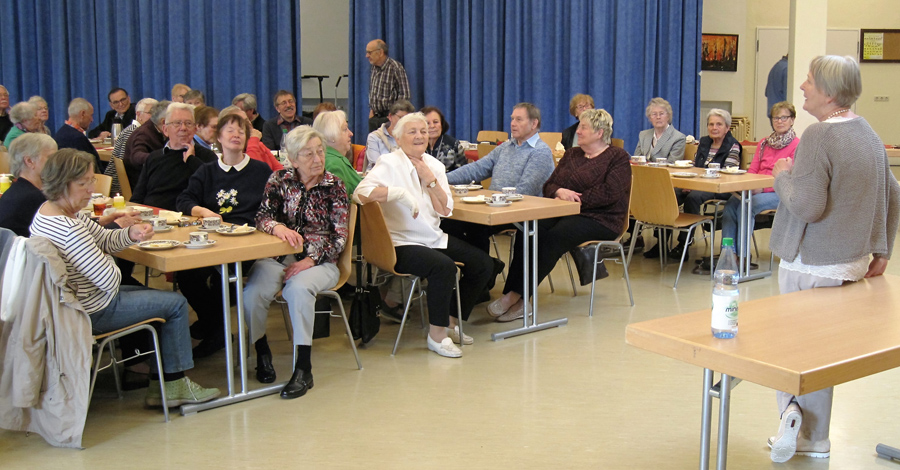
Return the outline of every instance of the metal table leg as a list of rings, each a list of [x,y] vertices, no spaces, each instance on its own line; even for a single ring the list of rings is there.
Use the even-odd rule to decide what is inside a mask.
[[[712,388],[713,374],[714,372],[710,369],[704,369],[704,373],[701,404],[702,402],[701,425],[700,460],[699,470],[708,470],[709,466],[710,439],[711,433],[711,415],[712,397],[710,392]]]
[[[748,190],[742,190],[741,209],[740,220],[744,222],[739,225],[739,233],[741,249],[739,254],[739,283],[771,276],[772,270],[758,272],[754,274],[750,274],[750,256],[744,256],[745,250],[749,255],[752,236],[751,221],[753,220],[753,216],[751,208],[752,202],[752,191]]]

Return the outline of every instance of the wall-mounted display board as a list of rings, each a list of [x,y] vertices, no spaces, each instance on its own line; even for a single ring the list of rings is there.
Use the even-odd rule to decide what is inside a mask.
[[[875,62],[888,63],[896,63],[900,62],[900,30],[896,29],[860,29],[861,58],[860,62],[877,63]]]

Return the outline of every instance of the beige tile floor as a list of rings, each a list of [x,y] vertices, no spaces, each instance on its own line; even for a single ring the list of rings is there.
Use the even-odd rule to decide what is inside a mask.
[[[676,265],[660,273],[658,263],[637,256],[631,270],[636,306],[630,308],[620,267],[611,268],[612,276],[599,283],[594,318],[587,318],[589,287],[581,288],[573,299],[562,262],[553,274],[557,290],[552,295],[545,281],[541,288],[541,319],[569,317],[564,327],[497,342],[490,341],[490,334],[513,327],[489,322],[482,306],[476,309],[466,331],[477,339],[460,360],[441,358],[427,351],[417,318],[409,326],[397,356],[389,356],[397,325],[384,323],[378,337],[360,353],[364,369],[358,372],[338,322],[332,322],[332,337],[316,341],[313,351],[315,386],[304,398],[288,401],[272,396],[186,417],[176,414],[164,425],[160,411],[143,408],[143,391],[128,392],[122,401],[113,397],[108,378],[94,397],[84,433],[84,451],[51,448],[38,436],[0,431],[0,468],[64,468],[68,469],[155,468],[546,468],[664,469],[696,468],[698,460],[701,369],[625,345],[623,328],[630,323],[709,307],[710,283],[708,278],[685,273],[677,290],[672,290]],[[785,464],[772,464],[764,441],[777,430],[778,421],[773,391],[748,382],[738,385],[733,395],[728,468],[839,469],[900,468],[900,464],[878,459],[873,449],[880,441],[900,448],[900,371],[894,370],[839,386],[835,395],[831,459],[819,460],[798,457]],[[290,349],[278,308],[271,309],[269,329],[280,381],[290,374]],[[190,375],[204,384],[224,387],[224,352],[199,362]],[[742,300],[777,294],[774,278],[741,284]],[[894,262],[888,272],[900,274],[900,262]]]

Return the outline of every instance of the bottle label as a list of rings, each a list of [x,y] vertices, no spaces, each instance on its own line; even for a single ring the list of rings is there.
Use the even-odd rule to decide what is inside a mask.
[[[735,295],[721,295],[713,294],[712,299],[712,316],[711,327],[715,329],[726,330],[736,328],[738,324],[738,297]]]

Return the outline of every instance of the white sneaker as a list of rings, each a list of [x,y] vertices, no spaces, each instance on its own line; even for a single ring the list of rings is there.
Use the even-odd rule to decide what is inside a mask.
[[[458,358],[462,356],[462,352],[453,342],[449,337],[445,338],[439,343],[435,341],[427,334],[427,345],[429,350],[433,351],[439,355],[452,358]]]
[[[780,463],[790,460],[794,455],[797,449],[797,440],[802,421],[802,411],[796,403],[791,403],[782,415],[781,421],[778,432],[772,441],[770,457],[773,462]]]
[[[449,338],[456,344],[470,345],[474,343],[474,339],[470,336],[464,333],[463,334],[463,341],[461,344],[460,341],[459,329],[458,325],[451,329],[449,327],[446,331]]]
[[[830,458],[830,440],[826,439],[821,441],[813,442],[803,439],[801,435],[797,440],[797,447],[794,455],[815,458]],[[768,446],[771,450],[776,439],[776,436],[770,436],[767,441]]]

